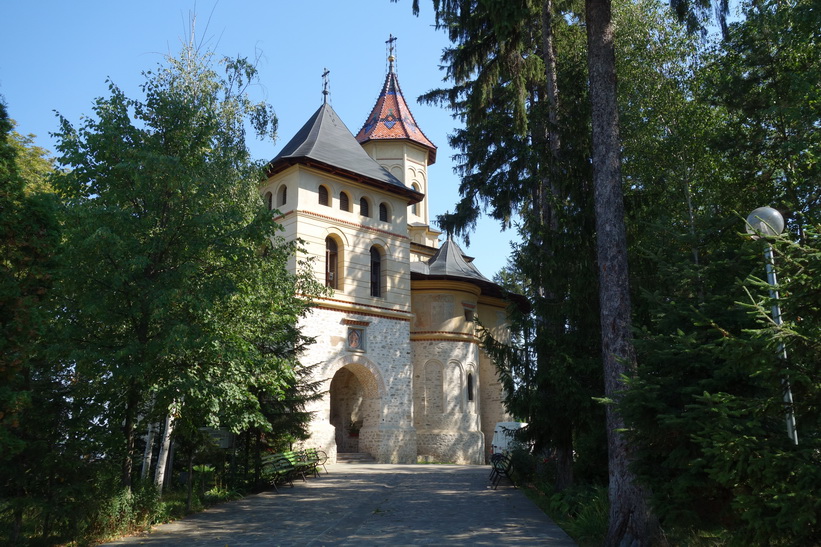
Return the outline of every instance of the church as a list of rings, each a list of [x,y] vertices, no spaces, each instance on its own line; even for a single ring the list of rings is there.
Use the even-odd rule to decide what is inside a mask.
[[[329,294],[314,299],[314,307],[301,326],[304,333],[316,340],[299,359],[307,366],[312,364],[325,393],[312,407],[311,439],[304,444],[324,449],[332,463],[340,452],[368,453],[379,463],[445,462],[483,465],[490,449],[495,423],[510,420],[503,406],[504,393],[491,360],[480,348],[475,318],[498,338],[507,338],[507,292],[481,274],[461,248],[450,238],[440,243],[441,233],[430,226],[427,196],[431,190],[427,170],[436,160],[437,149],[416,123],[401,90],[391,52],[388,72],[375,104],[356,135],[347,128],[326,99],[317,110],[268,165],[261,192],[267,207],[275,213],[287,240],[301,239],[317,279],[329,288]]]

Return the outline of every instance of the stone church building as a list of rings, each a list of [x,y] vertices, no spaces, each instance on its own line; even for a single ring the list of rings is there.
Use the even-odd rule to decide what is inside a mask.
[[[387,76],[373,108],[356,135],[352,134],[326,100],[269,164],[261,191],[268,208],[277,211],[287,239],[303,239],[316,275],[332,292],[315,300],[315,308],[303,322],[303,332],[317,340],[300,358],[305,365],[314,365],[326,391],[321,400],[308,409],[315,412],[308,446],[321,447],[334,462],[338,452],[365,452],[381,463],[411,463],[427,461],[484,464],[496,422],[509,420],[502,403],[503,393],[493,364],[480,348],[473,318],[477,318],[498,337],[507,333],[505,292],[481,274],[453,240],[439,241],[441,233],[431,228],[428,207],[429,184],[428,167],[435,162],[437,149],[416,123],[399,86],[391,54]]]

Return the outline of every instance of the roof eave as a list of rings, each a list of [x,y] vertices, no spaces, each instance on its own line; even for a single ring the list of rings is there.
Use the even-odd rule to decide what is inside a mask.
[[[408,198],[408,205],[418,203],[424,199],[424,194],[404,186],[399,186],[375,179],[349,170],[307,157],[283,157],[269,164],[266,168],[265,173],[268,178],[278,173],[283,171],[289,167],[297,164],[314,168],[332,174],[355,180],[357,182],[384,190],[393,193],[401,195]]]
[[[487,296],[494,297],[509,301],[517,306],[522,312],[529,312],[531,308],[529,300],[524,296],[509,291],[503,288],[491,281],[486,281],[474,278],[450,275],[434,275],[411,271],[411,280],[436,280],[461,282],[471,284],[480,288],[482,296]]]
[[[399,139],[395,138],[377,138],[369,136],[368,137],[358,142],[363,145],[369,142],[392,141],[392,142],[405,141],[412,143],[427,150],[428,154],[428,165],[432,165],[435,163],[437,154],[437,148],[434,146],[432,147],[411,138],[403,138]]]

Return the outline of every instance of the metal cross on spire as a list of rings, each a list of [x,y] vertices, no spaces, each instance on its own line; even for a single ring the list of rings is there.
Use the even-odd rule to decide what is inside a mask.
[[[322,75],[323,81],[323,100],[324,104],[328,104],[328,97],[330,92],[329,89],[329,71],[326,67]]]
[[[393,66],[395,59],[394,53],[395,49],[395,43],[398,38],[390,34],[388,40],[386,40],[386,44],[388,44],[389,53],[388,57],[389,65],[389,71],[393,73]]]

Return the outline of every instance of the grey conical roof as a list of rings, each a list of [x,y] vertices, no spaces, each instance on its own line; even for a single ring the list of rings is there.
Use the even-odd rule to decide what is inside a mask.
[[[422,200],[423,195],[406,186],[367,154],[333,109],[328,103],[324,103],[284,147],[268,166],[266,173],[270,176],[293,164],[307,164],[327,171],[336,172],[359,179],[362,182],[399,193],[409,198],[409,204]]]
[[[514,302],[521,310],[528,310],[530,305],[525,297],[508,291],[487,278],[475,267],[462,250],[449,236],[448,238],[431,258],[426,261],[411,262],[411,280],[445,279],[469,282],[479,287],[484,295],[507,299]]]
[[[431,258],[426,262],[416,262],[412,263],[412,269],[418,273],[431,276],[443,276],[464,279],[470,281],[479,281],[487,283],[492,283],[470,262],[465,258],[465,254],[459,246],[449,237]]]

